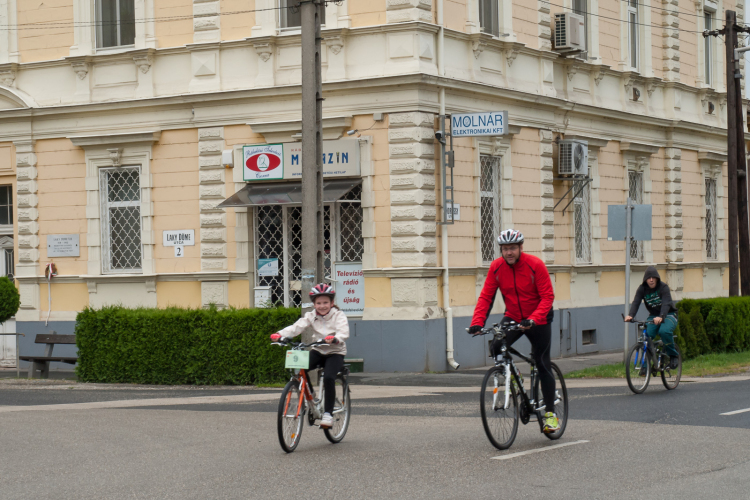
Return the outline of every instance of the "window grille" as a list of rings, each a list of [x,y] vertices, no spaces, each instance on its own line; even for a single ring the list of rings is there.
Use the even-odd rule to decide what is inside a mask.
[[[12,186],[0,186],[0,225],[13,225],[13,209]]]
[[[102,48],[134,45],[135,35],[135,17],[134,0],[97,0],[96,4],[97,16],[97,48]]]
[[[707,258],[713,260],[717,259],[717,223],[716,192],[717,188],[715,179],[705,178],[705,205],[706,215],[705,219],[706,237],[706,252]]]
[[[590,187],[587,183],[574,202],[575,248],[577,263],[591,263],[591,238],[590,215]]]
[[[628,0],[628,49],[631,68],[638,70],[639,60],[639,39],[638,0]]]
[[[286,261],[284,257],[284,236],[283,209],[281,205],[266,205],[255,208],[255,226],[256,260],[272,258],[278,259],[278,276],[257,276],[256,282],[258,286],[269,286],[272,304],[285,304],[285,287]]]
[[[12,281],[14,278],[14,249],[4,249],[5,271],[5,275]]]
[[[633,204],[643,204],[643,172],[629,171],[629,196],[631,199]],[[643,241],[630,241],[630,256],[632,260],[639,261],[644,261]]]
[[[338,243],[339,253],[338,260],[345,262],[361,262],[364,249],[364,244],[362,230],[362,226],[363,216],[361,204],[361,186],[357,186],[344,196],[338,204],[337,223],[338,221]]]
[[[499,0],[479,0],[479,18],[481,30],[482,32],[490,34],[494,36],[500,36],[499,27]]]
[[[481,237],[480,241],[483,264],[488,264],[499,257],[499,246],[496,239],[500,231],[500,200],[501,178],[501,157],[481,155],[480,160],[481,167],[480,188],[481,197],[480,202]]]
[[[303,0],[280,0],[280,26],[283,28],[297,28],[301,26],[301,18],[300,5]],[[325,25],[325,7],[321,7],[321,24]]]
[[[100,195],[102,202],[101,232],[102,236],[102,260],[104,273],[142,272],[141,211],[140,168],[135,167],[100,168]]]

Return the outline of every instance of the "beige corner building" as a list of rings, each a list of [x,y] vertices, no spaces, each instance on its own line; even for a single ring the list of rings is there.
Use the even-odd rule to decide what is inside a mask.
[[[556,290],[553,356],[623,348],[623,329],[619,321],[625,299],[625,242],[607,240],[608,205],[623,205],[628,197],[653,207],[653,239],[631,245],[633,292],[647,265],[655,264],[678,298],[727,295],[726,100],[723,43],[699,32],[722,27],[726,8],[744,18],[744,0],[551,0],[346,0],[326,5],[323,34],[324,134],[326,141],[326,265],[351,317],[350,356],[364,358],[366,370],[446,370],[447,317],[453,316],[455,359],[465,367],[485,364],[487,343],[464,334],[491,260],[499,257],[498,230],[513,227],[526,234],[525,250],[545,260]],[[300,208],[297,200],[301,116],[299,15],[290,0],[82,0],[1,0],[0,13],[0,45],[0,271],[16,278],[23,301],[14,326],[28,335],[20,347],[23,355],[34,351],[33,334],[50,330],[71,334],[79,310],[111,304],[154,307],[255,307],[274,302],[299,305]],[[453,225],[439,225],[442,202],[440,147],[434,136],[442,105],[448,114],[507,110],[508,135],[455,139],[454,201],[460,208]],[[565,57],[551,46],[556,12],[581,14],[585,52]],[[559,144],[572,139],[587,143],[588,176],[575,181],[560,174]],[[246,167],[265,144],[282,145],[280,174],[262,161],[254,171]],[[16,346],[11,337],[0,337],[0,364],[12,364]],[[44,269],[54,262],[58,275],[48,280]]]

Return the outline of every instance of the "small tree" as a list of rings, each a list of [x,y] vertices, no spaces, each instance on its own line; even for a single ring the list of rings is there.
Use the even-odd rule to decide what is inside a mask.
[[[6,277],[0,277],[0,325],[16,314],[20,306],[20,295],[13,282]]]

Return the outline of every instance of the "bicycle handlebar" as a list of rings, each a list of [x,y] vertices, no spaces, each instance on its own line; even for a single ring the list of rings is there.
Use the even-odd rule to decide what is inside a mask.
[[[521,330],[520,324],[512,321],[501,325],[495,323],[492,327],[484,328],[479,332],[471,335],[474,337],[481,336],[491,334],[496,335],[501,333],[505,334],[506,332],[513,331]],[[465,330],[468,332],[468,328]]]
[[[322,345],[330,345],[323,340],[318,341],[308,344],[301,342],[294,342],[290,340],[280,339],[279,340],[271,343],[273,345],[290,346],[294,349],[303,349],[308,347],[312,347]]]

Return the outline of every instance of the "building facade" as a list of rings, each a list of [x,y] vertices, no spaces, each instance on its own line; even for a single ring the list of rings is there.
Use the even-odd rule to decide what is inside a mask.
[[[725,66],[721,39],[702,37],[702,30],[722,27],[726,9],[744,19],[744,2],[700,0],[345,0],[326,4],[323,33],[324,133],[326,144],[326,265],[340,292],[352,290],[350,356],[364,358],[366,370],[444,370],[447,366],[446,316],[453,320],[455,359],[465,367],[485,364],[486,343],[463,335],[491,261],[500,255],[495,239],[501,228],[515,227],[526,235],[525,250],[545,260],[556,292],[553,355],[565,355],[622,348],[625,251],[633,261],[632,291],[648,265],[655,264],[678,298],[726,295],[728,290]],[[16,327],[27,334],[21,352],[34,351],[33,332],[71,333],[78,310],[118,303],[128,306],[245,307],[299,303],[300,208],[295,197],[294,152],[300,145],[300,22],[294,0],[59,0],[39,6],[26,0],[2,0],[0,13],[6,26],[0,44],[0,268],[15,277],[23,299]],[[498,137],[455,138],[454,200],[461,212],[452,225],[440,225],[442,188],[439,145],[434,136],[442,112],[508,111],[509,133]],[[607,239],[608,205],[625,204],[626,197],[653,206],[653,240],[631,244]],[[565,57],[551,47],[555,13],[576,12],[584,19],[585,52]],[[589,176],[575,181],[558,174],[559,143],[567,138],[587,141]],[[253,145],[282,145],[283,174],[263,176],[269,159],[252,161]],[[48,280],[44,269],[54,262],[58,275]],[[187,240],[169,240],[175,232]],[[493,313],[503,312],[499,298]]]

